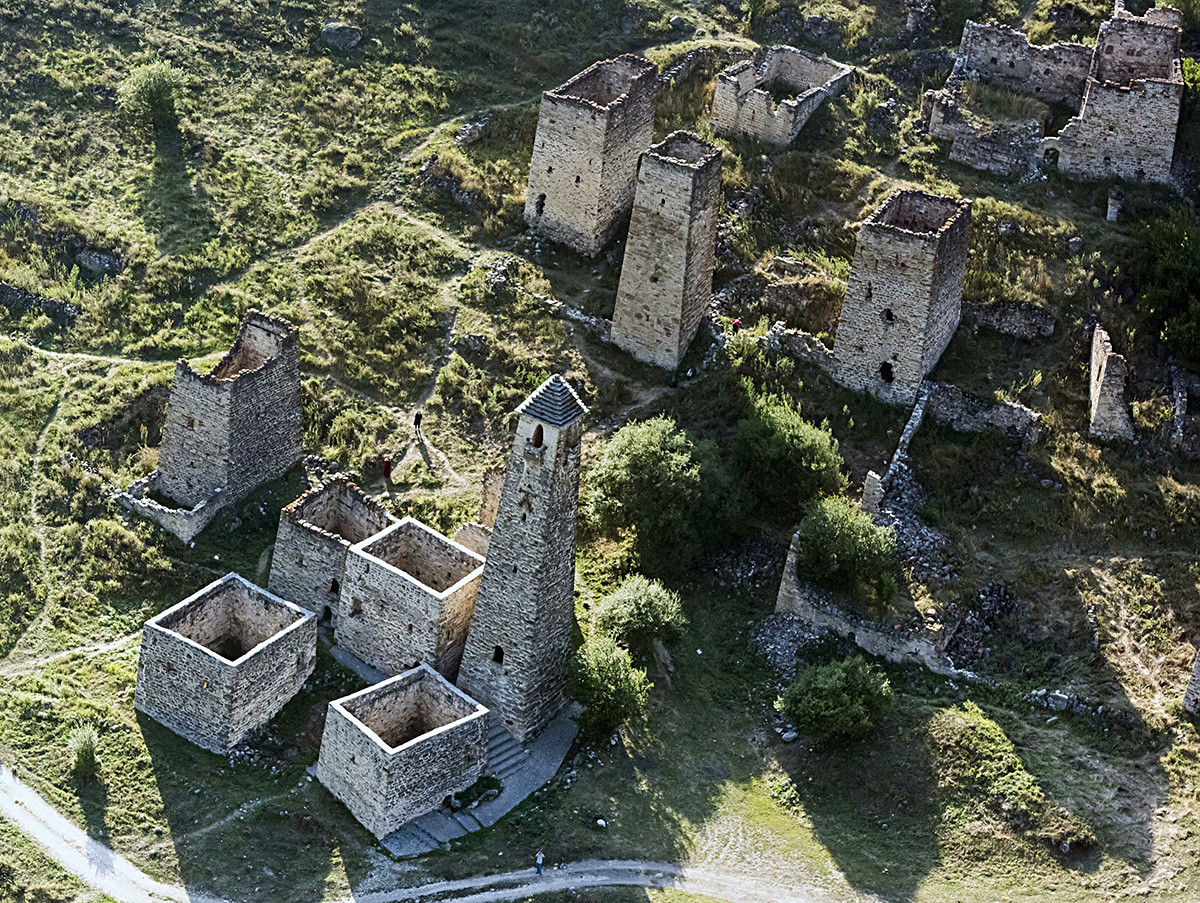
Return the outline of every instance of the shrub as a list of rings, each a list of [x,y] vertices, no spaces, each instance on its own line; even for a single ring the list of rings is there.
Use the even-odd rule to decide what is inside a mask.
[[[98,734],[96,728],[90,724],[81,724],[74,729],[68,738],[68,746],[72,759],[73,774],[80,780],[89,780],[96,775],[98,768],[97,750],[98,742]]]
[[[667,589],[660,583],[636,573],[626,578],[617,590],[603,599],[594,611],[595,627],[640,654],[647,654],[656,639],[665,639],[678,633],[686,623],[679,595]]]
[[[643,567],[653,572],[681,570],[717,539],[726,539],[741,524],[741,501],[711,443],[695,443],[667,417],[660,417],[625,425],[612,437],[590,477],[594,488],[588,501],[591,518],[603,533],[614,537],[631,529],[634,534],[634,549]]]
[[[1139,304],[1142,312],[1153,325],[1160,328],[1163,339],[1183,357],[1193,362],[1200,362],[1200,224],[1188,208],[1178,207],[1148,222],[1137,239],[1131,261],[1130,273],[1133,283],[1141,289]]]
[[[873,733],[883,715],[893,702],[893,692],[886,675],[859,655],[848,659],[805,668],[777,701],[776,708],[788,717],[799,731],[823,743],[842,742],[859,740]]]
[[[867,586],[878,595],[894,585],[892,555],[895,545],[895,535],[891,529],[876,525],[869,515],[844,497],[828,497],[816,500],[808,507],[806,516],[799,526],[801,545],[799,568],[814,581],[829,588],[857,591]]]
[[[132,123],[139,127],[157,130],[175,124],[177,120],[176,103],[183,91],[184,86],[182,73],[165,61],[157,61],[132,70],[118,88],[118,104]]]
[[[651,684],[644,671],[634,667],[629,652],[621,647],[610,637],[603,634],[592,634],[577,651],[572,663],[570,675],[570,690],[572,697],[586,708],[579,721],[583,730],[594,735],[607,733],[644,711]]]
[[[734,455],[757,498],[759,508],[763,513],[794,521],[808,502],[819,494],[838,494],[846,488],[837,441],[828,430],[804,419],[797,407],[782,396],[764,395],[754,399],[752,416],[740,422],[734,445]]]

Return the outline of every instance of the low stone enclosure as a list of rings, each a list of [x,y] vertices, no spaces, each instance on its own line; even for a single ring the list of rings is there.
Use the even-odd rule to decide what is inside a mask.
[[[712,126],[717,133],[724,136],[743,135],[762,141],[780,145],[791,144],[820,103],[843,92],[855,68],[825,58],[815,56],[793,47],[783,45],[771,47],[757,66],[749,60],[739,62],[719,73],[712,106]]]
[[[223,754],[240,745],[273,718],[301,688],[315,667],[317,624],[314,614],[270,593],[231,573],[145,623],[143,632],[134,702],[135,708],[196,745]]]
[[[1075,177],[1092,179],[1109,178],[1162,182],[1169,181],[1183,91],[1180,14],[1171,8],[1152,8],[1143,16],[1134,16],[1117,0],[1112,18],[1101,26],[1095,48],[1075,43],[1031,45],[1023,32],[994,24],[966,23],[956,63],[944,89],[925,92],[921,114],[931,136],[951,141],[950,159],[976,168],[1011,175],[1028,173],[1040,162]],[[1045,137],[1049,108],[1030,116],[1012,112],[1029,106],[997,99],[993,116],[971,100],[983,84],[1050,103],[1065,103],[1078,112],[1053,136]]]
[[[487,709],[464,694],[425,663],[351,696],[329,703],[317,767],[317,778],[380,840],[417,817],[439,807],[446,798],[473,785],[481,776],[487,751]]]
[[[302,440],[298,329],[287,321],[251,311],[243,320],[232,348],[208,374],[197,373],[185,359],[176,363],[156,471],[117,496],[118,502],[135,513],[153,520],[185,542],[191,541],[223,507],[240,502],[262,484],[284,475],[302,456]]]

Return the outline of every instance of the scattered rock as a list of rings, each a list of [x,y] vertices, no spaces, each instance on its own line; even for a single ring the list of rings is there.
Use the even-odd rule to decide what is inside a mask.
[[[334,21],[326,24],[321,31],[321,38],[330,47],[341,52],[347,52],[357,46],[362,38],[361,30],[344,22]]]
[[[86,248],[75,255],[75,261],[79,267],[93,277],[116,275],[122,272],[125,268],[125,262],[117,255]]]
[[[797,740],[799,735],[796,731],[786,731],[781,736],[781,741],[786,744],[791,743]]]

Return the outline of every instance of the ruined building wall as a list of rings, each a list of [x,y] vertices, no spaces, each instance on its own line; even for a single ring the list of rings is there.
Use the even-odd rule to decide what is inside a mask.
[[[981,80],[1003,86],[1020,93],[1032,94],[1048,102],[1065,102],[1078,105],[1082,97],[1091,66],[1092,47],[1076,43],[1058,43],[1047,45],[1031,45],[1026,35],[1014,28],[983,24],[968,20],[965,25],[959,49],[960,66]]]
[[[1124,356],[1113,353],[1111,342],[1106,331],[1097,325],[1093,332],[1091,351],[1090,380],[1089,434],[1096,439],[1105,440],[1123,439],[1130,440],[1134,437],[1133,425],[1125,400],[1125,391],[1128,369]]]
[[[1194,716],[1200,715],[1200,651],[1196,657],[1192,674],[1186,688],[1183,705],[1184,710]]]
[[[558,88],[543,94],[527,189],[525,215],[527,222],[553,239],[568,244],[587,256],[599,253],[632,207],[639,154],[653,142],[654,100],[657,67],[640,57],[625,55],[614,60],[597,63]]]
[[[640,360],[669,369],[677,367],[702,321],[711,300],[721,173],[721,152],[691,133],[677,132],[643,155],[612,325],[611,340]]]

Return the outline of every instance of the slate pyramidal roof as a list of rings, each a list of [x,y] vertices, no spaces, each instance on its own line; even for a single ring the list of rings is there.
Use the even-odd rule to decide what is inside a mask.
[[[516,413],[529,416],[550,426],[561,429],[573,423],[588,413],[588,408],[584,405],[570,385],[560,375],[556,374],[548,379],[536,390],[516,409]]]

